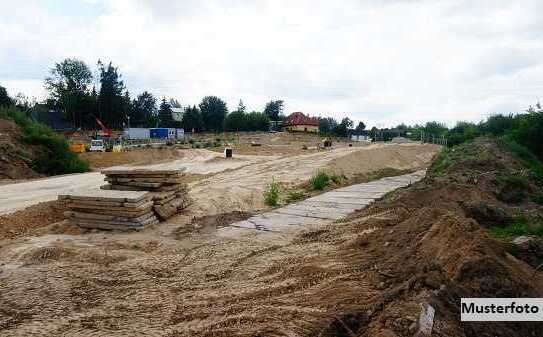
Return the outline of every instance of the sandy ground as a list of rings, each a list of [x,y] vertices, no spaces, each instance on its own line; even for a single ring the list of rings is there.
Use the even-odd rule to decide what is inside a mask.
[[[128,336],[177,336],[212,335],[215,330],[226,336],[240,333],[237,327],[258,326],[258,321],[297,322],[274,325],[275,333],[268,335],[282,335],[281,331],[297,331],[296,335],[305,334],[304,326],[310,326],[328,309],[307,301],[304,305],[295,304],[300,296],[305,297],[318,289],[309,290],[310,284],[296,282],[296,275],[321,270],[281,270],[280,266],[288,266],[289,255],[304,256],[309,260],[319,256],[327,244],[318,243],[301,246],[292,243],[293,233],[269,233],[229,228],[216,232],[216,224],[208,220],[209,227],[198,227],[186,232],[187,225],[195,218],[238,211],[252,212],[263,209],[262,190],[272,179],[285,184],[298,184],[306,180],[318,169],[326,167],[348,174],[362,173],[390,167],[419,169],[428,166],[430,158],[439,150],[438,146],[413,144],[391,145],[378,144],[364,147],[343,147],[328,151],[292,156],[243,156],[227,161],[211,151],[201,150],[188,150],[183,159],[155,166],[171,168],[185,167],[189,173],[203,175],[190,184],[194,203],[182,214],[156,226],[134,233],[87,231],[76,232],[61,223],[11,239],[0,240],[0,336],[89,335]],[[100,173],[87,173],[0,186],[0,210],[10,212],[41,201],[51,200],[73,188],[96,187],[103,183]],[[340,261],[328,261],[328,270],[338,270],[337,277],[327,273],[326,278],[330,284],[349,275],[343,268]],[[262,317],[262,311],[251,313],[246,310],[256,298],[270,300],[265,305],[267,318]],[[363,280],[353,280],[351,285],[369,297],[375,292]],[[270,258],[262,261],[259,257],[271,252]],[[290,273],[292,277],[279,277],[278,273]],[[301,323],[307,315],[312,320]],[[252,335],[249,328],[243,335]]]
[[[103,175],[99,172],[92,172],[88,173],[65,175],[0,186],[0,214],[16,211],[37,203],[46,201],[55,200],[59,194],[65,193],[75,189],[80,189],[97,188],[105,183]],[[185,168],[189,173],[203,175],[211,174],[230,169],[238,168],[240,166],[265,160],[271,160],[271,158],[244,156],[229,161],[223,160],[219,154],[211,151],[194,149],[184,151],[181,159],[176,160],[154,165],[147,165],[146,168]],[[130,166],[135,168],[140,166]],[[120,168],[124,166],[116,166]]]

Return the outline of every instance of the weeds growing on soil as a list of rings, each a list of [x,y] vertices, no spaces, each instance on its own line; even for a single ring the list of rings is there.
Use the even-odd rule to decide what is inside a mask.
[[[318,170],[311,178],[309,182],[311,189],[316,190],[322,190],[330,184],[331,178],[326,171],[322,170]]]
[[[517,203],[523,201],[526,197],[526,191],[529,187],[529,182],[527,178],[521,174],[515,173],[507,173],[496,176],[496,180],[502,187],[497,196],[500,201],[506,202]]]
[[[277,206],[279,202],[280,191],[280,187],[279,184],[274,181],[272,181],[266,188],[264,192],[264,200],[266,205],[271,206]]]
[[[285,201],[288,203],[290,203],[298,201],[303,199],[306,197],[306,193],[302,191],[298,190],[292,190],[294,191],[289,191]]]
[[[489,228],[489,232],[494,236],[500,238],[509,238],[524,235],[533,235],[543,237],[543,221],[533,221],[529,219],[523,217],[519,217],[512,223],[506,226],[502,227],[493,227]]]

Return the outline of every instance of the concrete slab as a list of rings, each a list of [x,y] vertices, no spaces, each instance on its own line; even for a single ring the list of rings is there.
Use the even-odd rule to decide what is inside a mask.
[[[79,200],[91,200],[121,202],[137,202],[142,200],[150,196],[148,191],[123,191],[113,190],[91,189],[86,189],[84,190],[75,190],[68,193],[59,195],[58,197],[61,201],[62,199]]]
[[[322,207],[335,209],[348,210],[355,210],[363,208],[363,207],[371,202],[368,199],[366,204],[354,203],[346,202],[326,201],[322,201],[309,199],[299,203],[297,205],[311,206],[316,207]]]
[[[270,211],[230,225],[241,230],[257,230],[269,232],[278,232],[283,233],[304,228],[330,223],[345,217],[349,214],[364,207],[389,192],[424,178],[425,171],[421,171],[415,174],[381,179],[368,183],[359,184],[324,193],[315,197],[309,198],[303,201]]]
[[[336,220],[341,218],[349,214],[345,212],[341,213],[331,209],[327,210],[318,211],[310,209],[301,209],[285,207],[286,208],[281,208],[276,210],[271,213],[274,213],[288,215],[294,215],[313,218],[324,219]]]

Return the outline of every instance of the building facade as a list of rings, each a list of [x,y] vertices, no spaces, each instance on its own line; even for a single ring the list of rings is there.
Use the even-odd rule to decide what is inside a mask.
[[[318,118],[314,117],[310,117],[306,115],[301,112],[295,112],[287,116],[283,124],[283,129],[290,132],[302,132],[317,133],[318,131],[319,122]]]

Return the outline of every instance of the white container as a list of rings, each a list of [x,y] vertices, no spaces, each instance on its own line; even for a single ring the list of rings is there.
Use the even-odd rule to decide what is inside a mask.
[[[124,129],[123,134],[124,138],[127,139],[149,139],[150,137],[150,133],[149,128],[126,128],[128,129]]]

